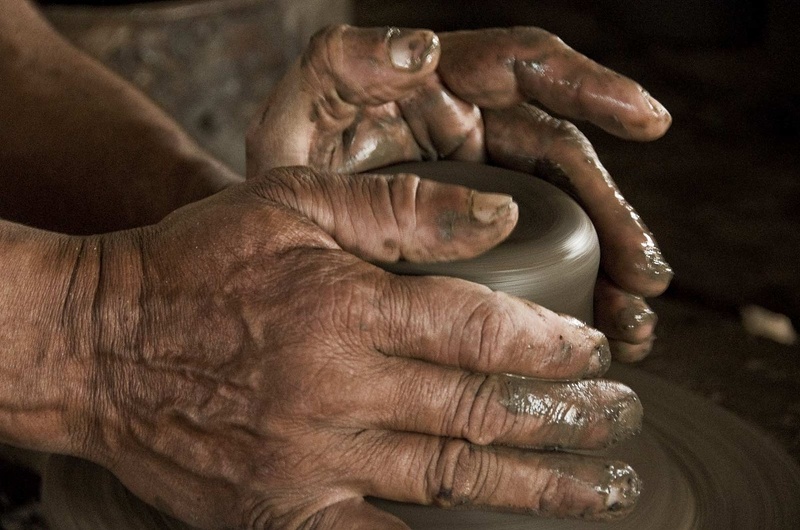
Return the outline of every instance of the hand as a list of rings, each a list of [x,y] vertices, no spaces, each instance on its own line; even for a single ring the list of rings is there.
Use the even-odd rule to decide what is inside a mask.
[[[656,319],[643,297],[661,294],[673,275],[646,226],[621,194],[586,138],[569,122],[551,117],[543,110],[526,102],[534,101],[565,117],[589,120],[612,134],[634,140],[651,140],[663,135],[672,121],[666,110],[636,83],[587,59],[547,32],[534,28],[497,29],[436,35],[424,30],[364,29],[342,26],[327,29],[315,36],[304,56],[278,85],[251,126],[248,138],[248,176],[253,177],[273,167],[300,164],[326,170],[345,172],[366,171],[401,161],[447,159],[482,161],[531,173],[560,186],[579,200],[597,227],[602,249],[602,274],[596,290],[596,325],[609,336],[616,358],[627,361],[640,359],[650,351]]]
[[[400,521],[363,501],[364,495],[441,506],[481,506],[554,516],[612,518],[628,513],[638,497],[638,480],[629,466],[595,457],[519,450],[513,447],[600,449],[640,429],[642,407],[633,392],[619,383],[590,378],[602,375],[611,359],[606,339],[596,330],[525,301],[456,279],[394,276],[360,259],[454,259],[474,256],[508,236],[517,219],[517,208],[508,196],[474,193],[463,187],[441,185],[409,175],[385,177],[321,174],[305,168],[281,168],[174,212],[157,226],[111,235],[86,249],[105,248],[103,281],[112,287],[91,298],[93,314],[108,318],[102,333],[84,335],[99,338],[90,394],[98,399],[84,455],[111,469],[137,496],[200,528],[407,528]],[[127,264],[119,277],[113,276],[114,264]]]

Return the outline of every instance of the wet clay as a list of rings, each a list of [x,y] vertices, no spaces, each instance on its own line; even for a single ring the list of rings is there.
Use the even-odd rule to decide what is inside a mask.
[[[561,433],[562,440],[559,445],[568,446],[579,429],[592,425],[603,424],[609,431],[611,444],[626,439],[640,432],[642,406],[637,396],[617,382],[597,379],[566,382],[552,382],[518,376],[504,375],[500,377],[504,385],[504,394],[500,402],[512,414],[532,416],[542,420],[542,424],[547,426],[552,434]]]

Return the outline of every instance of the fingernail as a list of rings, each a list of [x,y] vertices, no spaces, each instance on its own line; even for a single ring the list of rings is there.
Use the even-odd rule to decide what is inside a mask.
[[[611,445],[615,444],[620,441],[627,439],[640,433],[642,428],[643,408],[638,396],[632,391],[626,388],[626,395],[613,404],[608,406],[604,411],[606,419],[610,421],[612,425],[611,430]]]
[[[653,112],[657,116],[662,120],[671,120],[671,116],[667,109],[659,102],[647,93],[647,98]]]
[[[431,59],[432,53],[439,45],[438,37],[433,32],[422,30],[413,30],[401,29],[392,27],[387,31],[387,36],[390,59],[394,66],[398,68],[413,71],[418,70]]]
[[[605,505],[609,516],[614,517],[618,515],[622,515],[634,506],[641,493],[642,483],[635,471],[628,465],[621,463],[614,463],[606,466],[605,470],[606,474],[600,485],[595,488],[597,492],[605,497]]]
[[[508,195],[493,193],[473,192],[470,196],[470,213],[473,219],[482,224],[489,225],[499,218],[508,214],[511,210],[514,203],[512,197]]]
[[[664,106],[657,100],[650,95],[645,89],[641,88],[641,92],[643,97],[648,104],[652,112],[657,116],[663,118],[671,118],[670,114]]]
[[[589,363],[585,377],[598,377],[604,374],[610,366],[611,362],[611,353],[610,346],[607,339],[604,335],[600,334],[601,336],[599,343],[594,348]]]

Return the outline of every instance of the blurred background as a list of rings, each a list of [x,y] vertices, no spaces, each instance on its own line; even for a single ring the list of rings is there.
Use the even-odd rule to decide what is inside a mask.
[[[660,318],[654,351],[638,366],[697,392],[762,428],[800,462],[800,347],[791,341],[791,329],[800,327],[800,89],[796,81],[800,52],[800,4],[794,0],[673,0],[669,2],[593,0],[465,0],[449,2],[428,0],[196,0],[131,4],[83,1],[44,2],[46,15],[68,38],[139,86],[179,120],[200,143],[240,172],[244,166],[243,132],[250,115],[315,30],[324,24],[348,21],[360,25],[425,27],[443,31],[493,26],[536,25],[556,34],[578,51],[642,83],[673,114],[673,126],[663,139],[645,144],[621,141],[588,124],[580,124],[624,193],[652,229],[676,275],[670,291],[652,303]],[[15,488],[9,488],[9,473],[0,468],[0,515],[11,513],[36,487],[36,477],[16,477]]]

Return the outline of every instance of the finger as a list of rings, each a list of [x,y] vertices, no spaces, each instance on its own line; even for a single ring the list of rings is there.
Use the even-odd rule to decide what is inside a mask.
[[[318,513],[302,527],[311,530],[336,530],[346,528],[352,530],[373,530],[377,529],[396,530],[409,530],[409,527],[398,518],[371,505],[362,498],[350,498],[327,507]]]
[[[307,78],[321,96],[334,91],[341,100],[354,105],[378,105],[397,100],[419,85],[424,78],[435,71],[439,59],[440,47],[438,36],[429,30],[388,28],[359,28],[343,25],[324,28],[313,37],[302,61],[308,73]]]
[[[483,374],[506,373],[550,379],[575,379],[600,376],[609,367],[610,355],[606,338],[599,332],[574,318],[562,316],[530,302],[465,281],[451,278],[399,276],[388,275],[377,299],[371,302],[375,315],[371,330],[371,347],[386,355],[412,358]]]
[[[649,95],[639,84],[594,62],[573,50],[552,34],[537,28],[504,28],[478,31],[454,32],[440,35],[442,53],[438,71],[445,85],[459,97],[483,108],[501,108],[525,101],[537,101],[554,112],[572,118],[589,120],[610,133],[629,139],[650,140],[663,136],[671,122],[671,117],[664,107]]]
[[[625,292],[603,275],[601,275],[596,283],[594,296],[595,316],[594,325],[610,339],[635,344],[640,344],[650,339],[654,333],[657,320],[657,316],[642,297]]]
[[[404,118],[411,130],[417,143],[424,153],[424,159],[433,160],[454,157],[478,162],[485,158],[485,153],[482,118],[478,107],[457,98],[441,84],[436,75],[430,75],[425,82],[408,96],[398,102]]]
[[[552,517],[578,517],[597,520],[621,518],[632,510],[640,493],[640,482],[634,470],[623,463],[596,458],[559,453],[522,452],[506,448],[476,446],[462,440],[437,438],[424,435],[372,432],[370,440],[360,440],[371,448],[364,458],[364,479],[368,484],[367,494],[398,501],[437,505],[443,507],[478,507],[535,514]]]
[[[375,428],[412,432],[465,439],[477,445],[497,444],[531,448],[598,449],[609,447],[640,432],[642,423],[642,406],[635,392],[620,383],[597,379],[566,382],[555,382],[503,374],[489,375],[467,373],[430,364],[396,359],[384,376],[375,382],[384,397],[385,407],[373,412],[378,415],[372,421]]]
[[[351,124],[341,132],[337,128],[329,129],[327,133],[321,131],[317,140],[318,145],[334,146],[330,152],[312,152],[311,166],[346,173],[366,172],[401,162],[415,161],[423,159],[423,150],[417,142],[413,132],[396,104],[390,103],[381,106],[359,108],[357,115],[353,117]],[[329,137],[323,138],[326,133]]]
[[[477,192],[464,187],[437,183],[409,174],[382,176],[321,174],[306,168],[278,168],[258,182],[258,191],[262,197],[277,201],[296,210],[313,221],[334,238],[342,248],[365,259],[389,262],[401,259],[412,261],[441,261],[472,257],[494,246],[510,234],[517,220],[517,204],[507,195]]]
[[[639,295],[656,296],[665,290],[672,277],[672,270],[664,259],[652,235],[633,208],[624,198],[611,177],[602,165],[588,140],[570,123],[550,117],[546,112],[529,105],[521,105],[508,109],[484,112],[488,154],[493,162],[506,167],[533,174],[550,181],[570,193],[580,202],[595,225],[601,245],[601,259],[603,268],[615,283],[625,290]]]
[[[656,335],[652,335],[642,342],[634,344],[622,341],[609,341],[613,357],[618,361],[627,363],[640,361],[646,357],[651,352],[654,343],[656,339]]]
[[[397,162],[420,159],[420,153],[411,133],[393,102],[417,88],[437,67],[440,51],[438,37],[430,31],[390,28],[356,28],[348,26],[331,26],[320,31],[312,39],[304,54],[277,84],[249,128],[247,136],[248,178],[264,174],[269,168],[293,165],[304,165],[342,171],[361,171]]]

